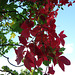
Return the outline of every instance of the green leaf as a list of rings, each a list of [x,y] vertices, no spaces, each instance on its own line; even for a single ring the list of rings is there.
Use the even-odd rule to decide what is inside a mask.
[[[8,66],[2,66],[2,69],[5,71],[9,71],[10,70]]]
[[[43,63],[46,67],[47,66],[52,62],[48,61],[44,60],[46,61],[43,61]]]
[[[59,51],[59,52],[63,52],[65,49],[63,46]]]
[[[37,69],[42,70],[44,70],[40,67]]]
[[[6,48],[5,53],[8,53],[8,50]]]
[[[18,75],[18,74],[15,69],[13,72],[13,74]]]
[[[52,60],[54,58],[50,56],[49,55],[49,59]]]
[[[43,75],[41,71],[42,69],[43,71],[43,69],[39,67],[38,70],[39,68],[38,73],[40,73],[40,75]]]
[[[62,10],[65,10],[63,9],[65,8],[61,7]]]
[[[34,72],[34,75],[38,75],[38,72]]]
[[[0,6],[3,6],[4,8],[4,4],[5,6],[8,0],[3,0],[5,1],[1,0],[0,1]]]
[[[22,21],[21,21],[19,22],[18,22],[11,26],[11,27],[13,30],[13,31],[21,33],[22,30],[24,30],[20,28],[20,23],[22,23]]]

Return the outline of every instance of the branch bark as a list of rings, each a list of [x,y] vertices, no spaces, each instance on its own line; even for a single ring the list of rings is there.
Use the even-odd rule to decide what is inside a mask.
[[[16,12],[17,13],[25,19],[23,20],[26,20],[23,15],[19,14],[19,12],[17,11],[0,11],[0,13],[4,13],[11,12],[9,13]]]
[[[13,75],[16,75],[12,73],[13,72],[8,71],[0,70],[2,72],[7,72]]]
[[[0,13],[4,13],[11,12],[9,13],[14,12],[18,12],[16,11],[0,11]]]
[[[9,61],[9,57],[6,56],[0,53],[0,55],[1,55],[6,58],[10,65],[14,66],[15,67],[20,67],[24,66],[24,64],[22,65],[17,66],[13,64]]]
[[[10,46],[8,45],[13,46],[23,46],[23,45],[11,44],[0,44],[0,46]]]

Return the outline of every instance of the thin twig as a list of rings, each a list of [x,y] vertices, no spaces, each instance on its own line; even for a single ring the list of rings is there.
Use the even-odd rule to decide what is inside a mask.
[[[0,11],[0,13],[4,13],[11,12],[9,13],[14,12],[18,12],[16,11]]]
[[[24,18],[25,21],[27,19],[23,17],[25,16],[21,15],[17,10],[17,12],[20,16]]]
[[[2,72],[7,72],[13,75],[16,75],[12,73],[13,72],[8,71],[0,70]]]
[[[13,64],[9,61],[9,57],[6,56],[0,53],[2,56],[6,58],[10,65],[14,66],[15,67],[20,67],[24,66],[24,64],[19,66],[17,66]]]
[[[34,66],[35,64],[33,75],[36,75],[34,74],[35,72],[36,65],[35,58],[35,40],[34,42]]]
[[[0,44],[0,46],[10,46],[8,45],[13,46],[23,46],[23,45],[11,44]]]
[[[16,12],[17,13],[25,19],[23,20],[26,20],[23,15],[22,15],[17,11],[0,11],[0,13],[6,13],[11,12],[9,13]]]

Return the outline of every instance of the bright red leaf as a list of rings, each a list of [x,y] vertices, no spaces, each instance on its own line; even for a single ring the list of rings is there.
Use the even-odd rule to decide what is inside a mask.
[[[49,67],[49,69],[48,73],[53,74],[56,72],[53,70],[53,66],[51,67]]]
[[[75,3],[75,0],[72,2]]]
[[[72,2],[69,2],[68,7],[71,6],[72,6]]]
[[[17,56],[16,62],[18,63],[16,64],[20,64],[20,63],[23,58],[23,51],[25,47],[24,46],[20,46],[17,50],[15,48],[15,52]]]
[[[28,19],[26,19],[21,26],[22,29],[30,28],[34,26],[34,22]]]
[[[61,56],[60,58],[65,65],[70,65],[71,63],[65,56]]]
[[[67,4],[68,2],[69,4],[69,0],[59,0],[59,2],[63,5]]]
[[[31,67],[35,67],[36,65],[36,60],[32,54],[28,51],[27,51],[24,61],[24,63],[25,67],[31,71]],[[35,61],[34,62],[34,60],[35,60]]]
[[[24,37],[20,36],[19,39],[20,43],[21,43],[25,46],[27,43],[26,39]]]
[[[31,33],[33,36],[37,36],[40,30],[40,26],[36,26],[32,31],[31,29]]]
[[[39,67],[42,63],[43,59],[41,58],[40,57],[38,61],[36,61],[36,65]]]
[[[54,67],[57,63],[57,59],[55,57],[53,61],[54,65]]]
[[[63,35],[64,31],[61,31],[59,35],[60,37],[60,43],[64,46],[65,43],[64,38],[67,37],[64,33]]]
[[[30,48],[30,51],[36,55],[41,56],[43,56],[43,54],[41,50],[42,49],[40,49],[35,45],[31,43],[31,45],[30,43],[28,47]]]
[[[58,59],[58,63],[60,67],[64,72],[65,70],[64,63],[66,65],[70,65],[71,64],[69,60],[65,57],[64,56],[60,56]]]
[[[28,38],[30,36],[30,32],[29,29],[24,29],[21,33],[21,35],[25,37],[26,38]]]

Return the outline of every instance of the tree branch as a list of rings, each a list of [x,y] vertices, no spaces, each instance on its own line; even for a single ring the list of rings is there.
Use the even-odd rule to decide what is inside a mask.
[[[26,20],[23,15],[19,14],[19,12],[17,11],[0,11],[0,13],[4,13],[11,12],[9,13],[16,12],[17,13],[25,19],[23,20]]]
[[[12,73],[13,72],[8,71],[0,70],[2,72],[7,72],[13,75],[16,75]]]
[[[4,13],[11,12],[9,13],[14,12],[18,12],[16,11],[0,11],[0,13]]]
[[[15,67],[20,67],[24,66],[24,64],[19,66],[17,66],[13,64],[9,61],[9,57],[6,56],[0,53],[2,56],[6,58],[10,65],[14,66]]]
[[[8,45],[13,46],[23,46],[23,45],[11,44],[0,44],[0,46],[10,46]]]

